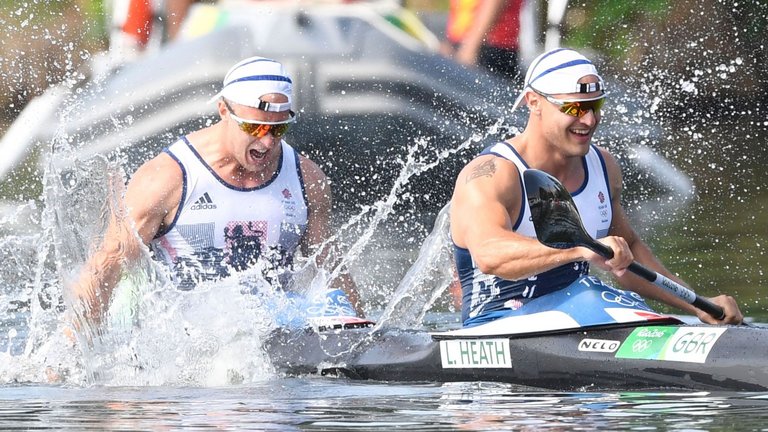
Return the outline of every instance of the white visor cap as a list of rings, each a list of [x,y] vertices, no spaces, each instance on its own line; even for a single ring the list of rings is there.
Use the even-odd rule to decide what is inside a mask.
[[[238,104],[273,112],[291,111],[292,89],[292,82],[283,65],[276,61],[262,57],[255,56],[243,60],[234,65],[224,77],[222,90],[209,101],[215,101],[222,97]],[[287,96],[288,102],[284,103],[273,103],[262,101],[261,97],[268,94],[281,94]]]
[[[546,94],[590,93],[599,91],[605,94],[605,85],[596,68],[586,57],[573,50],[565,48],[557,48],[539,55],[531,64],[527,71],[525,78],[525,86],[515,102],[513,110],[523,105],[526,92],[536,91]],[[598,83],[581,84],[577,82],[582,78],[589,75],[595,75],[598,79]]]

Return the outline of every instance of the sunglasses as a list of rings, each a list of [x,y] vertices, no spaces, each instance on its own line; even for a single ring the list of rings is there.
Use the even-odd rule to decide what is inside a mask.
[[[231,107],[226,100],[222,99],[231,117],[238,125],[241,130],[251,136],[257,138],[261,138],[271,133],[274,138],[278,139],[285,135],[288,131],[292,122],[295,120],[295,114],[291,112],[291,118],[286,122],[260,122],[244,119],[236,115]]]
[[[605,96],[604,94],[596,98],[583,100],[585,99],[565,100],[557,99],[549,95],[536,91],[536,93],[546,98],[546,100],[553,104],[558,106],[560,112],[570,116],[580,118],[587,114],[590,110],[598,115],[605,101]]]

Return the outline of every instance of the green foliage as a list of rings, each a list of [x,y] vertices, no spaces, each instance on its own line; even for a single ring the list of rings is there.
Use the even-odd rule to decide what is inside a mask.
[[[623,57],[632,43],[632,36],[637,24],[643,21],[661,21],[666,18],[671,7],[670,0],[646,0],[639,2],[629,2],[625,0],[582,0],[581,4],[575,3],[571,4],[570,9],[578,9],[585,17],[581,23],[568,29],[565,39],[567,45],[577,47],[589,47],[606,53],[613,58],[619,59]]]
[[[24,1],[14,0],[0,0],[0,23],[17,25],[26,22],[32,25],[43,25],[63,19],[85,21],[87,32],[86,37],[92,40],[103,40],[106,36],[107,32],[104,0],[28,0]]]

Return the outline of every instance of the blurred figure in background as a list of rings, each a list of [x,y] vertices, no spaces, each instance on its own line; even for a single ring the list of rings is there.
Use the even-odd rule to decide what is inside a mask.
[[[206,0],[113,0],[111,4],[112,26],[110,38],[110,49],[122,55],[124,59],[129,59],[145,50],[155,39],[159,42],[171,41],[175,39],[192,4]],[[162,24],[161,33],[155,28],[155,24]]]
[[[520,26],[520,14],[524,0],[451,0],[446,31],[446,40],[442,48],[444,55],[454,58],[459,64],[482,67],[503,78],[516,82],[521,81],[522,75],[519,64],[518,46]]]

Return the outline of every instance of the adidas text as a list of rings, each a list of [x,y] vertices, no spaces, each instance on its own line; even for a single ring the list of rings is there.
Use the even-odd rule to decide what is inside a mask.
[[[209,194],[206,191],[195,203],[194,205],[190,207],[191,210],[214,209],[218,208],[213,202]]]
[[[210,204],[206,203],[205,204],[201,203],[197,203],[190,208],[192,210],[211,209],[215,209],[218,207],[214,204]]]

